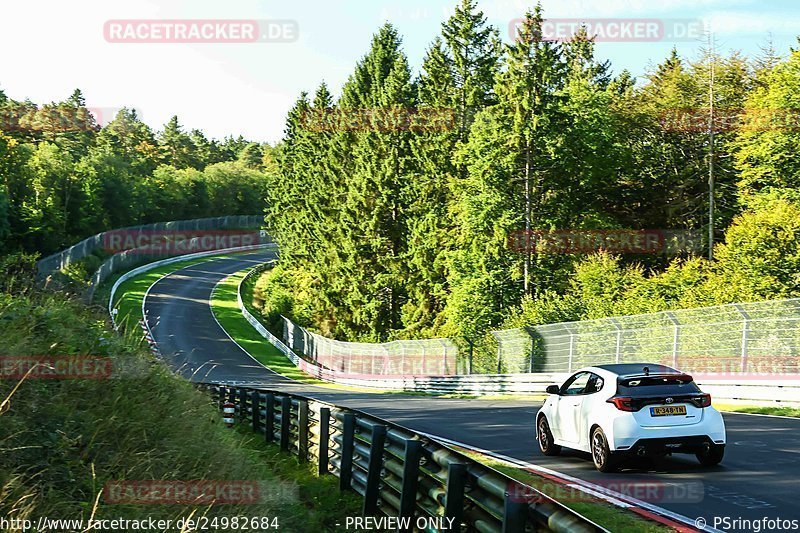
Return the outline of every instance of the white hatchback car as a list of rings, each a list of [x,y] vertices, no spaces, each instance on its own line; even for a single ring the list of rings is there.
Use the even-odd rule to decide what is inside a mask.
[[[723,457],[726,439],[725,427],[721,414],[711,406],[710,395],[703,393],[690,376],[663,365],[643,363],[601,365],[584,368],[574,373],[561,385],[547,386],[548,397],[536,416],[537,436],[542,454],[557,455],[563,446],[591,453],[596,468],[602,472],[613,472],[625,457],[663,455],[675,453],[694,453],[702,465],[711,466],[720,463]]]

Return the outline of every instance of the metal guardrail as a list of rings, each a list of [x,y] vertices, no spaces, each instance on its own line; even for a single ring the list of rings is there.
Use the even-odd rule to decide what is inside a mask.
[[[411,531],[418,518],[442,519],[450,532],[464,531],[522,533],[526,531],[562,532],[601,532],[606,530],[546,495],[464,455],[449,446],[400,426],[357,410],[334,405],[301,395],[250,387],[234,387],[203,382],[200,387],[208,391],[221,408],[227,401],[235,405],[235,420],[263,436],[266,442],[277,443],[282,450],[297,455],[300,461],[316,463],[318,476],[331,475],[338,477],[340,490],[353,490],[363,498],[362,515],[369,516],[407,517],[411,527],[401,530]]]
[[[163,231],[211,230],[216,229],[259,229],[263,221],[263,216],[257,215],[236,215],[231,216],[163,222],[122,228],[99,233],[87,238],[64,250],[44,258],[37,262],[37,267],[40,277],[44,277],[53,272],[64,269],[72,263],[86,257],[96,250],[102,249],[105,234],[122,231],[134,232]]]
[[[350,374],[359,373],[377,375],[415,374],[420,375],[457,375],[457,363],[458,347],[450,338],[443,338],[408,340],[399,340],[381,343],[349,342],[331,339],[311,331],[282,316],[283,324],[282,341],[296,353],[303,353],[305,358],[314,361],[327,368]]]
[[[103,248],[105,241],[109,236],[130,237],[132,242],[138,242],[138,236],[152,237],[160,232],[207,231],[230,230],[229,238],[253,237],[253,230],[260,227],[263,217],[255,216],[231,216],[157,223],[111,230],[94,235],[67,249],[47,257],[37,262],[37,277],[40,283],[48,283],[51,275]],[[153,261],[178,256],[188,256],[199,242],[200,237],[195,236],[187,239],[185,248],[174,249],[158,246],[146,246],[121,251],[112,255],[102,263],[89,280],[84,295],[86,301],[91,302],[95,291],[107,278],[117,272],[130,269],[142,263],[145,257]],[[262,244],[271,243],[271,237],[261,230],[257,240]],[[243,234],[234,233],[241,230]]]

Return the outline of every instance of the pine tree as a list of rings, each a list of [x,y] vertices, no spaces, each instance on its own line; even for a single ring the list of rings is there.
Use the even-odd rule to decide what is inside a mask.
[[[415,109],[414,90],[407,60],[401,49],[401,41],[395,28],[387,24],[374,36],[370,50],[359,63],[344,87],[339,105],[343,112],[359,116],[363,110],[369,110],[374,120],[364,122],[357,118],[358,130],[349,134],[351,156],[345,166],[347,181],[346,193],[341,213],[343,268],[350,272],[348,297],[341,307],[353,313],[349,327],[358,334],[374,338],[385,338],[391,330],[401,328],[401,309],[406,299],[402,261],[406,248],[405,205],[407,201],[408,184],[414,169],[406,117]]]
[[[534,229],[534,220],[547,224],[543,200],[548,191],[547,177],[552,175],[553,131],[558,124],[558,108],[562,100],[558,94],[564,84],[564,67],[559,46],[551,42],[542,40],[542,11],[540,5],[527,13],[521,25],[517,41],[508,47],[507,69],[498,78],[497,91],[501,113],[510,120],[509,147],[516,158],[509,179],[522,185],[522,228],[528,235]],[[528,248],[523,251],[522,288],[526,294],[535,291],[533,278],[534,260],[533,251]]]
[[[190,137],[184,133],[180,124],[177,116],[173,116],[167,123],[158,138],[161,156],[163,162],[179,169],[188,168],[198,168],[200,165],[193,153],[193,145]]]
[[[456,120],[460,141],[465,141],[467,133],[476,113],[496,101],[492,90],[499,63],[499,36],[496,29],[487,25],[483,12],[478,10],[476,0],[461,0],[454,13],[442,26],[442,35],[447,46],[452,63],[453,80],[455,91],[453,101],[456,111]]]

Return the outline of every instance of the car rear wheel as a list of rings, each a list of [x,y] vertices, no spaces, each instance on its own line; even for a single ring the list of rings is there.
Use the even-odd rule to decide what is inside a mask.
[[[545,416],[540,416],[537,425],[537,433],[540,449],[543,454],[547,456],[554,456],[559,454],[561,450],[561,446],[555,444],[553,436],[550,430],[549,425]]]
[[[617,458],[611,452],[606,438],[601,428],[597,427],[592,431],[591,444],[591,450],[593,461],[597,470],[604,473],[614,472],[617,468]]]
[[[725,445],[722,445],[711,445],[710,448],[702,450],[696,453],[696,456],[701,465],[706,466],[713,466],[717,465],[723,460]]]

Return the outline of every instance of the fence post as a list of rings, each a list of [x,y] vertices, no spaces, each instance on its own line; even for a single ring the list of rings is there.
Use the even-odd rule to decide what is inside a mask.
[[[751,318],[749,315],[740,304],[734,304],[735,309],[736,308],[743,318],[743,322],[741,344],[741,372],[747,372],[748,345],[750,328],[749,324]]]
[[[680,328],[680,323],[676,316],[672,312],[668,311],[664,314],[669,318],[673,325],[672,361],[673,368],[678,368],[679,340]]]
[[[254,432],[258,432],[260,427],[260,392],[256,390],[251,392],[252,418],[252,427]]]
[[[527,333],[530,338],[529,362],[528,369],[528,373],[534,373],[535,363],[534,353],[536,352],[537,336],[538,335],[533,326],[523,326],[524,331]]]
[[[291,397],[287,396],[283,396],[281,399],[281,420],[280,443],[281,449],[285,451],[289,450],[289,443],[291,415]]]
[[[298,407],[298,451],[300,462],[308,462],[308,448],[309,416],[309,406],[307,400],[300,400]]]
[[[468,356],[468,370],[467,374],[470,375],[473,373],[473,360],[474,344],[469,337],[465,337],[466,342],[467,341],[469,349]]]
[[[498,355],[497,370],[497,374],[502,374],[502,346],[498,344]]]
[[[274,424],[275,402],[274,394],[270,392],[271,393],[267,393],[266,401],[265,428],[265,442],[272,442],[274,438]]]
[[[346,490],[351,488],[352,464],[354,444],[355,426],[355,415],[348,413],[343,415],[342,444],[340,460],[340,490]]]
[[[506,491],[504,497],[504,505],[502,525],[502,533],[524,533],[527,519],[527,503],[514,495]]]
[[[614,326],[616,330],[615,360],[617,364],[620,362],[621,349],[622,337],[622,329],[618,322],[616,318],[611,318],[610,320]]]
[[[322,407],[320,411],[319,450],[318,467],[318,475],[321,476],[328,474],[329,454],[330,424],[330,408]]]
[[[466,481],[467,468],[465,464],[455,463],[450,463],[448,466],[445,500],[445,508],[444,517],[452,519],[452,526],[449,531],[459,533],[462,519],[464,496]]]
[[[403,461],[403,474],[400,499],[399,517],[413,517],[415,512],[418,483],[419,469],[421,456],[422,444],[419,440],[413,439],[405,440],[405,447]],[[412,525],[407,531],[413,530]]]
[[[382,425],[374,425],[372,428],[371,441],[368,462],[368,467],[366,485],[362,515],[369,516],[376,514],[378,507],[378,503],[380,476],[383,460],[383,456],[387,427]]]

